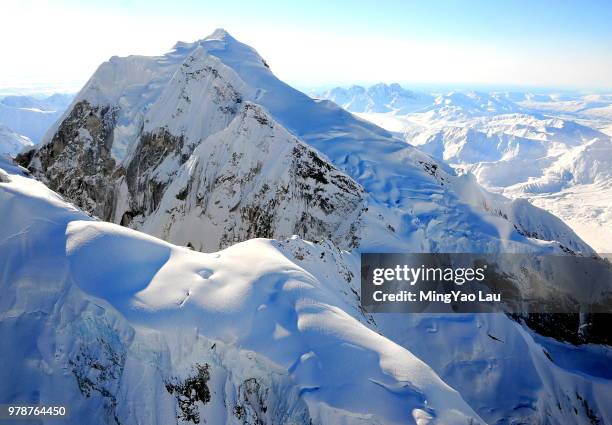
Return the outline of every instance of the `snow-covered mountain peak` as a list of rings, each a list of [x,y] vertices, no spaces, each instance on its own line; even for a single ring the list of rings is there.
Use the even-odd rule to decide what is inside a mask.
[[[36,156],[25,159],[54,188],[68,195],[86,210],[108,219],[203,249],[214,249],[245,237],[268,236],[266,225],[249,232],[248,227],[256,217],[242,207],[257,205],[256,211],[263,211],[287,224],[276,237],[295,233],[317,239],[337,233],[315,224],[315,233],[305,233],[302,219],[294,217],[300,203],[313,203],[299,194],[310,193],[303,189],[293,191],[293,205],[289,210],[269,188],[302,185],[298,170],[300,163],[287,154],[275,156],[251,151],[254,139],[257,146],[271,137],[285,139],[295,146],[307,146],[311,162],[324,187],[308,184],[332,200],[336,193],[355,193],[333,205],[347,217],[357,217],[366,198],[356,192],[365,191],[370,211],[378,211],[389,226],[382,232],[373,232],[371,225],[379,226],[381,219],[368,218],[363,226],[366,247],[409,250],[541,250],[542,245],[520,235],[545,236],[551,250],[557,243],[579,253],[591,250],[568,230],[534,210],[539,227],[553,226],[545,231],[525,228],[535,222],[513,212],[513,204],[489,198],[475,183],[457,178],[450,167],[424,154],[376,126],[359,119],[330,102],[316,101],[287,85],[274,76],[254,49],[222,33],[179,47],[165,56],[116,58],[102,65],[78,96],[57,129]],[[185,239],[192,224],[179,231],[183,236],[173,239],[168,229],[180,221],[179,214],[206,212],[217,223],[216,208],[194,194],[212,192],[218,188],[224,199],[237,201],[222,213],[238,217],[236,232],[226,227],[209,241]],[[413,94],[396,85],[378,85],[367,93],[372,96],[394,93],[389,107],[398,108],[414,101]],[[222,179],[234,165],[225,160],[230,145],[243,163],[245,173],[230,185]],[[269,134],[249,113],[249,107],[259,110],[255,103],[265,110],[279,135]],[[449,98],[481,108],[494,101],[481,95],[456,95]],[[340,226],[337,241],[343,246],[361,231]],[[210,170],[203,180],[185,171],[196,162]],[[257,204],[248,197],[265,187],[274,201],[270,206],[263,196]],[[305,215],[322,222],[336,223],[334,213],[323,219],[325,208]],[[212,157],[194,162],[188,161],[195,151],[210,150]],[[500,228],[492,229],[485,218],[473,214],[473,208],[486,216],[493,215]],[[248,143],[239,143],[243,127],[253,140]],[[192,203],[178,206],[176,199],[193,196]],[[142,227],[155,217],[165,217],[153,227]],[[451,232],[440,223],[453,222],[456,230]],[[283,165],[272,169],[266,165],[275,161]],[[355,190],[336,190],[345,183]],[[459,235],[473,233],[469,241]],[[87,176],[89,185],[78,183]],[[523,222],[514,222],[507,217],[516,217]],[[74,164],[75,158],[88,164]]]
[[[174,135],[184,137],[187,143],[196,145],[210,135],[226,127],[235,115],[243,100],[254,96],[254,90],[245,84],[234,71],[225,65],[217,58],[207,53],[203,46],[196,46],[182,62],[161,92],[158,99],[148,108],[143,110],[144,116],[144,132],[153,132],[162,127]]]
[[[199,40],[193,42],[189,42],[179,41],[173,46],[172,51],[173,52],[179,53],[191,50],[200,45],[202,45],[208,42],[220,41],[225,43],[230,42],[236,41],[224,28],[218,28],[209,35]]]
[[[213,33],[206,37],[204,38],[207,40],[220,40],[224,41],[231,40],[235,40],[225,29],[221,28],[218,28],[213,31]]]
[[[100,222],[74,208],[12,164],[0,176],[0,211],[9,219],[0,231],[3,293],[0,306],[11,312],[7,320],[36,320],[25,336],[21,327],[7,326],[10,347],[29,340],[25,351],[7,351],[11,364],[30,372],[28,383],[0,378],[0,389],[10,388],[15,400],[29,389],[26,384],[53,381],[72,398],[75,418],[92,417],[100,423],[174,423],[190,417],[209,423],[383,424],[416,423],[443,424],[487,422],[556,423],[593,418],[609,423],[610,382],[588,376],[597,368],[554,353],[580,349],[544,339],[505,315],[367,315],[359,306],[359,252],[506,252],[589,255],[594,251],[557,218],[523,200],[511,200],[485,191],[471,174],[464,174],[330,102],[314,100],[277,79],[256,51],[221,32],[193,43],[180,43],[166,56],[113,58],[100,67],[43,146],[18,158],[36,176],[86,212],[117,224]],[[393,94],[386,106],[396,111],[415,94],[399,91],[401,87],[380,85],[371,90],[348,89],[373,99]],[[569,319],[560,330],[556,322],[539,324],[539,332],[587,342],[590,334]],[[451,96],[450,101],[486,111],[494,101],[483,96]],[[487,133],[455,127],[450,136],[487,142]],[[509,153],[527,145],[508,139]],[[594,363],[610,358],[606,351],[592,355]],[[436,372],[405,349],[414,349]],[[31,282],[45,279],[44,292]],[[50,385],[44,385],[40,399],[48,397]],[[465,400],[445,382],[467,394]],[[525,371],[517,385],[515,370]]]
[[[247,67],[252,71],[257,68],[259,72],[264,72],[270,68],[262,57],[252,47],[240,42],[233,37],[225,29],[217,29],[210,35],[202,39],[190,43],[184,42],[180,42],[175,45],[172,51],[165,55],[171,58],[183,58],[191,54],[196,48],[202,48],[207,53],[217,57],[222,60],[225,64],[235,69]]]
[[[156,211],[145,211],[137,217],[131,212],[143,209],[132,206],[128,212],[116,211],[120,215],[133,217],[132,226],[176,243],[204,251],[208,251],[254,237],[268,237],[281,238],[296,234],[315,241],[329,238],[343,248],[356,247],[361,236],[360,224],[367,209],[367,198],[363,188],[333,166],[321,155],[300,141],[279,124],[259,105],[249,102],[243,102],[231,123],[224,129],[212,135],[197,146],[185,164],[179,168],[165,192]],[[131,165],[128,171],[128,184],[134,185],[129,181]]]
[[[348,88],[337,87],[317,96],[330,100],[352,112],[358,113],[369,112],[391,112],[399,114],[420,109],[430,104],[433,99],[432,97],[423,93],[414,92],[403,88],[397,83],[386,84],[384,83],[379,83],[366,88],[356,85],[351,86]]]

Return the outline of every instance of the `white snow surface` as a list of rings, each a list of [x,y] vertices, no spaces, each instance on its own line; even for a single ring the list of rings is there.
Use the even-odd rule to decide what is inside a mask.
[[[1,124],[0,125],[0,155],[13,156],[28,148],[29,147],[33,146],[33,142],[27,137],[17,133],[13,131],[9,128]]]
[[[24,136],[36,143],[40,142],[48,128],[50,128],[62,114],[72,99],[72,95],[57,93],[49,96],[15,95],[0,97],[0,124],[4,124],[15,132]]]
[[[0,235],[3,298],[0,304],[0,320],[4,342],[15,347],[2,353],[2,363],[11,365],[10,371],[3,367],[0,391],[8,402],[32,397],[71,405],[71,423],[112,423],[114,417],[122,423],[175,423],[177,406],[163,383],[188,375],[197,364],[209,363],[211,400],[195,407],[208,423],[239,423],[232,409],[240,403],[240,384],[256,377],[267,416],[259,412],[266,423],[337,423],[354,424],[377,423],[479,423],[483,422],[456,391],[443,382],[430,367],[403,348],[376,332],[357,308],[355,280],[346,278],[357,269],[354,256],[325,244],[317,245],[298,239],[282,241],[254,239],[211,254],[198,253],[113,224],[94,221],[37,182],[23,175],[18,167],[2,164],[4,179],[0,185],[0,214],[4,221]],[[11,371],[19,371],[19,379],[13,378]]]
[[[367,194],[367,203],[394,229],[391,236],[387,230],[379,237],[372,227],[363,226],[363,249],[381,251],[512,252],[541,251],[558,252],[561,246],[577,252],[590,253],[592,249],[556,218],[528,204],[516,202],[486,192],[470,176],[457,173],[443,162],[435,160],[379,127],[357,118],[331,102],[314,100],[277,79],[255,50],[236,40],[223,30],[217,30],[210,36],[194,43],[179,43],[167,55],[156,57],[131,56],[124,58],[114,57],[101,65],[74,100],[72,104],[85,100],[93,106],[109,107],[116,111],[117,123],[113,131],[112,153],[117,161],[127,165],[143,132],[167,131],[175,136],[184,138],[186,146],[199,147],[181,168],[170,158],[153,171],[160,182],[169,183],[184,179],[203,151],[210,152],[206,145],[229,145],[235,139],[230,125],[242,103],[251,102],[263,108],[279,126],[313,148],[362,187]],[[171,231],[167,213],[177,202],[168,200],[144,223],[135,221],[133,227],[178,243],[186,243],[183,235],[197,232],[186,218],[184,228]],[[478,94],[465,95],[454,93],[448,96],[435,98],[434,102],[447,108],[466,103],[479,110],[508,107],[508,101]],[[126,203],[120,200],[113,220],[120,223]],[[46,144],[51,140],[62,119],[47,133]],[[234,145],[244,151],[249,143]],[[249,129],[255,135],[260,130]]]
[[[5,165],[1,183],[0,216],[9,218],[2,230],[1,282],[9,295],[0,301],[8,341],[16,341],[29,331],[31,343],[5,361],[29,372],[20,384],[9,376],[0,381],[12,399],[33,397],[31,386],[42,388],[38,397],[53,399],[62,387],[72,398],[79,418],[98,418],[103,424],[115,417],[136,423],[174,423],[181,407],[165,385],[183,382],[205,362],[210,366],[211,401],[193,403],[197,411],[211,423],[240,423],[239,416],[268,423],[441,423],[494,423],[507,419],[520,423],[588,423],[593,414],[604,423],[611,421],[609,349],[598,346],[575,347],[541,338],[502,315],[368,316],[359,310],[358,253],[338,250],[329,240],[316,244],[295,238],[287,240],[248,240],[218,252],[198,253],[116,225],[92,220],[13,166]],[[215,177],[233,169],[230,152],[249,156],[235,171],[246,176],[254,163],[263,162],[256,180],[233,189],[245,199],[256,199],[254,190],[287,177],[281,167],[272,167],[270,156],[285,165],[289,147],[306,146],[334,167],[333,176],[353,180],[367,209],[360,226],[361,251],[520,252],[557,253],[567,249],[586,254],[594,252],[559,219],[524,200],[513,200],[483,190],[474,175],[458,172],[383,129],[355,117],[330,101],[316,101],[278,80],[255,51],[220,30],[195,43],[179,43],[166,56],[113,58],[100,67],[75,100],[116,110],[112,155],[125,165],[133,156],[142,131],[166,130],[194,149],[181,167],[170,156],[150,171],[170,184],[157,210],[138,225],[147,232],[183,244],[193,236],[204,246],[213,226],[203,232],[188,211],[169,220],[172,210],[180,211],[186,180],[203,178],[203,167]],[[475,111],[505,110],[508,101],[479,96],[451,96],[449,102],[441,98],[439,104],[454,108],[456,102],[469,102]],[[234,207],[236,200],[221,191],[211,194],[222,206]],[[304,207],[293,205],[282,219],[290,218]],[[196,190],[187,192],[186,200],[199,197]],[[92,360],[99,361],[108,373],[102,374]],[[211,218],[224,221],[228,213],[221,212]],[[14,323],[35,323],[26,331]],[[525,371],[524,380],[516,380],[516,370]],[[49,143],[61,121],[45,137]],[[228,113],[219,114],[211,99]],[[552,362],[544,353],[559,353]]]
[[[0,361],[12,367],[0,370],[0,392],[8,402],[29,400],[70,405],[70,423],[118,423],[151,424],[185,423],[181,405],[167,386],[185,384],[205,365],[210,401],[194,400],[191,411],[209,423],[380,424],[438,424],[492,423],[508,419],[531,423],[588,423],[593,416],[605,424],[612,419],[612,373],[609,369],[611,351],[601,346],[575,347],[529,333],[506,316],[497,314],[453,315],[364,315],[359,307],[358,254],[338,250],[329,242],[314,244],[295,237],[283,241],[252,239],[216,253],[199,253],[114,224],[95,221],[25,174],[23,169],[3,160],[0,164],[0,272],[0,333],[10,350],[1,350]]]
[[[452,92],[435,97],[429,105],[418,111],[405,112],[397,109],[381,112],[373,108],[364,111],[355,109],[348,103],[342,104],[350,111],[405,138],[407,142],[455,167],[475,175],[477,181],[488,189],[512,198],[524,198],[558,216],[598,252],[606,253],[612,251],[612,202],[612,183],[610,171],[612,167],[612,116],[608,113],[612,105],[611,95],[552,94],[544,95],[515,92]],[[333,98],[334,89],[327,94]]]

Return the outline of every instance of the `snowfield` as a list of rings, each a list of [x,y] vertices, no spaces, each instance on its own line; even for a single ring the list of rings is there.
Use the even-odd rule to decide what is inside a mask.
[[[5,219],[0,235],[3,298],[0,302],[0,333],[11,350],[2,350],[2,364],[0,391],[10,401],[29,400],[70,405],[72,423],[187,423],[205,419],[207,423],[422,424],[484,423],[479,410],[489,423],[509,416],[525,420],[585,423],[595,419],[609,422],[612,389],[609,348],[593,345],[576,347],[530,333],[504,315],[364,315],[359,306],[358,255],[336,249],[330,241],[316,244],[294,237],[284,241],[253,239],[215,253],[199,253],[111,223],[97,222],[24,173],[24,169],[3,161],[0,171],[0,215]],[[515,371],[521,369],[523,378],[517,379]]]

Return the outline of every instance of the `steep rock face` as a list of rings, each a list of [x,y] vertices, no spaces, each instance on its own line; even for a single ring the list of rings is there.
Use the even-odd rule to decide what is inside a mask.
[[[123,170],[116,167],[116,162],[109,153],[113,142],[113,130],[115,123],[115,110],[111,107],[101,107],[93,106],[86,101],[80,101],[74,105],[68,116],[62,122],[50,142],[41,146],[34,156],[32,151],[16,156],[17,163],[27,164],[34,173],[52,189],[66,196],[82,209],[101,217],[109,217],[113,210],[114,192],[111,182],[123,175]]]
[[[366,207],[366,195],[361,187],[322,158],[318,153],[301,142],[269,117],[261,107],[246,102],[232,123],[224,130],[210,137],[197,147],[163,195],[159,208],[146,216],[127,211],[122,215],[134,217],[133,223],[143,222],[135,227],[168,240],[206,251],[256,237],[279,238],[297,234],[310,240],[331,239],[342,247],[354,247],[358,244],[357,224]]]
[[[50,142],[36,151],[20,156],[17,160],[26,165],[50,187],[70,199],[79,207],[101,218],[146,231],[170,241],[207,251],[213,250],[255,237],[281,238],[296,234],[311,240],[331,239],[342,247],[356,247],[359,241],[357,224],[367,205],[365,192],[354,181],[334,167],[318,153],[291,135],[277,123],[259,106],[243,100],[226,84],[225,91],[211,102],[225,121],[228,117],[235,117],[228,126],[206,138],[195,148],[191,137],[173,135],[167,126],[141,131],[138,143],[122,165],[111,154],[116,113],[111,107],[93,107],[86,101],[78,102]],[[215,80],[220,80],[218,72],[207,67],[205,72]],[[203,134],[214,130],[207,128]]]
[[[474,193],[482,191],[478,185],[457,175],[452,169],[398,140],[382,129],[358,119],[330,102],[313,100],[277,79],[261,57],[252,49],[220,30],[205,39],[192,43],[179,43],[165,56],[113,58],[101,66],[76,98],[75,105],[85,101],[97,108],[113,110],[114,120],[110,155],[117,164],[112,178],[107,178],[107,187],[96,190],[105,205],[89,202],[88,181],[59,166],[50,171],[38,166],[39,156],[49,156],[48,149],[40,149],[23,160],[37,175],[48,174],[47,178],[56,179],[63,174],[74,175],[69,192],[61,184],[54,187],[85,209],[102,218],[205,249],[214,249],[251,236],[286,236],[292,232],[314,239],[332,238],[343,247],[356,246],[356,232],[362,248],[380,250],[469,252],[476,251],[564,251],[560,245],[571,246],[574,252],[591,253],[591,249],[562,224],[550,232],[529,227],[536,222],[528,220],[514,221],[515,214],[502,213]],[[304,212],[304,208],[287,208],[284,204],[272,214],[262,212],[278,206],[268,201],[283,195],[274,192],[265,196],[261,203],[253,204],[243,195],[256,188],[251,177],[225,182],[225,186],[245,183],[245,188],[230,190],[243,200],[242,209],[230,211],[238,202],[226,209],[228,217],[220,218],[207,203],[203,226],[194,226],[195,218],[176,219],[180,212],[191,214],[193,200],[187,201],[186,209],[167,200],[161,208],[166,191],[183,171],[196,147],[213,143],[217,134],[230,134],[228,128],[247,101],[262,106],[272,120],[318,152],[323,162],[313,161],[314,166],[328,162],[366,190],[368,207],[362,222],[352,212],[336,232],[328,232],[338,221],[333,214],[309,213],[311,217],[293,218],[291,214]],[[327,198],[339,201],[331,206],[323,195],[312,208],[345,213],[354,202],[339,199],[334,193]],[[193,241],[185,236],[198,227],[200,236],[206,238],[206,222],[223,223],[223,230],[207,240]],[[555,220],[529,205],[523,209],[545,227]],[[189,179],[184,179],[174,196],[181,202]],[[215,160],[200,160],[188,164],[206,164],[213,174]],[[268,179],[267,184],[272,188],[288,186]],[[66,158],[63,168],[74,168],[75,163]],[[267,232],[268,223],[284,231]],[[253,158],[249,168],[255,170],[259,158]],[[250,161],[236,151],[239,161]],[[106,192],[113,192],[113,200],[106,198]],[[190,222],[180,230],[179,222]],[[545,244],[532,240],[543,237]],[[104,153],[95,160],[105,161]],[[170,221],[158,220],[163,215]]]
[[[221,32],[198,42],[180,45],[163,57],[114,58],[102,65],[80,94],[51,139],[39,149],[19,158],[34,174],[83,209],[99,217],[198,250],[210,252],[254,237],[281,238],[296,234],[313,241],[328,239],[341,248],[383,252],[516,252],[589,254],[593,251],[560,220],[522,200],[513,201],[485,192],[469,175],[458,175],[450,167],[395,139],[381,129],[358,120],[328,102],[315,102],[276,79],[255,51]],[[540,333],[560,337],[554,326],[547,322],[538,327]],[[570,320],[565,340],[575,340],[578,331]]]

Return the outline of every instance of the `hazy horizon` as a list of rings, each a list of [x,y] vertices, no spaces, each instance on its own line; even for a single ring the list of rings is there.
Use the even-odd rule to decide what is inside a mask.
[[[0,87],[57,86],[80,88],[102,62],[115,55],[159,55],[169,51],[176,41],[193,41],[205,37],[221,26],[239,40],[255,48],[266,60],[279,78],[297,87],[306,87],[373,82],[398,82],[403,85],[540,87],[558,90],[612,90],[612,4],[604,2],[515,2],[511,7],[493,2],[473,2],[468,5],[454,1],[437,1],[434,5],[388,0],[372,5],[353,4],[345,1],[328,4],[319,0],[299,5],[270,0],[256,4],[241,2],[220,5],[214,2],[181,1],[170,4],[159,1],[96,1],[85,4],[71,0],[42,1],[38,0],[7,1],[3,5],[3,21],[0,30],[6,63],[0,70]]]

